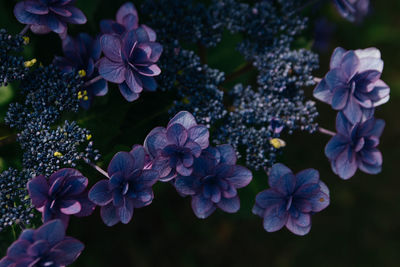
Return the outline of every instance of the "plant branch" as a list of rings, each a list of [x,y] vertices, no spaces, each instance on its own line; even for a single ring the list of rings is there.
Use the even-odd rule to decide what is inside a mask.
[[[87,163],[89,165],[104,176],[108,178],[109,180],[110,178],[107,172],[100,167],[93,163],[88,160],[89,159],[84,158],[85,163]]]
[[[237,70],[232,73],[228,75],[223,83],[224,84],[225,84],[233,80],[234,80],[244,74],[252,70],[253,69],[253,65],[251,62],[247,62],[247,63],[238,68]]]
[[[27,33],[30,28],[30,24],[27,24],[21,31],[19,34],[21,35],[25,35]]]
[[[334,132],[321,127],[319,127],[318,130],[319,132],[327,135],[334,136],[337,134]]]

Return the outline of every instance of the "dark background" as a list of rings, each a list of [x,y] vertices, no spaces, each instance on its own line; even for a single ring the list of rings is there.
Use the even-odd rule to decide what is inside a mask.
[[[380,48],[385,64],[383,79],[391,88],[391,101],[377,109],[376,116],[386,120],[386,128],[382,137],[380,148],[384,156],[383,172],[378,175],[369,175],[359,172],[350,180],[344,181],[333,174],[322,150],[330,137],[317,134],[296,133],[284,138],[288,145],[279,160],[295,171],[311,167],[319,170],[322,179],[331,190],[331,205],[325,210],[313,216],[313,228],[307,236],[299,237],[284,229],[275,233],[264,232],[261,218],[252,215],[251,210],[256,193],[267,187],[267,176],[263,173],[254,173],[254,180],[248,187],[239,191],[242,207],[238,214],[228,214],[218,211],[205,220],[197,219],[192,212],[189,199],[182,199],[169,184],[157,183],[155,187],[155,198],[152,205],[135,211],[134,217],[130,224],[109,228],[102,223],[98,210],[90,217],[81,219],[72,218],[68,233],[85,243],[86,249],[73,266],[117,267],[122,266],[388,266],[400,266],[400,178],[398,174],[400,125],[399,120],[400,90],[400,2],[396,0],[373,1],[371,15],[360,25],[351,24],[340,17],[331,3],[327,3],[317,10],[309,9],[305,11],[311,15],[310,28],[301,38],[306,46],[311,47],[315,20],[323,16],[335,27],[327,51],[320,52],[322,66],[315,76],[322,76],[327,71],[329,56],[336,46],[352,49],[374,46]],[[166,124],[168,120],[166,109],[172,102],[173,96],[160,92],[143,94],[139,100],[128,104],[120,95],[117,89],[112,87],[108,96],[96,99],[94,107],[87,112],[82,111],[74,115],[66,115],[66,118],[78,120],[79,124],[91,130],[96,145],[104,156],[99,165],[106,167],[115,151],[128,150],[134,143],[141,143],[148,132],[156,126]],[[125,1],[115,0],[79,0],[77,4],[89,18],[86,25],[69,27],[71,34],[85,31],[95,35],[98,31],[98,21],[103,18],[114,18],[116,10]],[[37,36],[31,35],[31,43],[25,52],[27,60],[34,57],[46,64],[50,63],[54,55],[61,55],[60,47],[61,43],[56,35]],[[218,47],[209,51],[210,65],[221,69],[229,73],[238,62],[233,41],[238,38],[226,35]],[[0,26],[17,34],[23,27],[13,17],[12,9],[16,1],[0,0]],[[15,99],[18,87],[0,88],[0,137],[15,133],[4,125],[3,118],[9,103]],[[20,166],[21,152],[17,143],[0,146],[0,168]],[[335,114],[327,105],[319,103],[320,116],[319,123],[326,128],[333,129]],[[13,232],[9,230],[0,234],[0,255],[4,255],[6,247],[13,241]],[[94,183],[103,177],[83,165],[79,169]],[[311,97],[312,88],[308,88],[306,94]]]

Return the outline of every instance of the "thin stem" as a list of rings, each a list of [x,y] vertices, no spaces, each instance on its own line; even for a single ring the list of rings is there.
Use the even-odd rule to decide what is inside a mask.
[[[21,35],[25,35],[28,31],[30,28],[30,24],[27,24],[22,30],[19,34]]]
[[[233,80],[234,80],[244,74],[253,69],[253,64],[250,62],[248,62],[242,66],[232,73],[228,75],[223,83],[224,84],[225,84]]]
[[[337,134],[334,132],[321,127],[319,127],[318,130],[319,132],[327,135],[334,136]]]
[[[87,87],[93,84],[102,79],[103,79],[103,77],[99,75],[100,76],[97,76],[94,78],[88,81],[84,84],[84,87]]]
[[[11,135],[0,137],[0,147],[2,147],[2,146],[10,144],[15,142],[17,138],[17,135],[15,134],[11,134]]]
[[[313,78],[314,82],[319,83],[323,80],[322,79],[318,77],[315,77]]]
[[[95,169],[97,171],[109,179],[110,179],[110,178],[107,172],[100,167],[95,164],[91,162],[87,159],[85,157],[84,161],[89,165]]]

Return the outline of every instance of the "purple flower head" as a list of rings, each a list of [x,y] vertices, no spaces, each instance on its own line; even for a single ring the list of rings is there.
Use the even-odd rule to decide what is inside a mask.
[[[331,105],[333,109],[343,112],[347,119],[354,124],[369,117],[373,111],[375,107],[386,103],[389,99],[390,89],[380,78],[383,68],[383,63],[379,50],[375,48],[368,48],[363,50],[347,51],[340,47],[335,49],[330,61],[330,70],[314,90],[314,97],[322,101]]]
[[[42,175],[36,177],[28,182],[27,186],[32,203],[38,211],[42,212],[42,220],[45,222],[55,219],[61,219],[61,220],[67,229],[70,215],[74,215],[79,217],[88,216],[92,213],[95,207],[89,200],[87,196],[87,191],[88,179],[82,175],[79,171],[70,168],[66,168],[58,171],[51,175],[48,180]]]
[[[100,59],[101,53],[100,43],[98,39],[94,39],[85,33],[81,33],[75,38],[68,36],[63,40],[63,45],[64,57],[55,57],[54,63],[63,71],[68,73],[71,72],[79,72],[84,81],[88,81],[98,76],[98,72],[95,63]],[[103,78],[97,81],[84,88],[85,90],[81,92],[78,96],[80,100],[80,104],[83,108],[88,109],[95,95],[96,96],[104,96],[108,91],[107,83]]]
[[[127,101],[131,102],[135,100],[139,97],[139,93],[144,89],[150,91],[155,91],[158,86],[153,76],[157,76],[162,72],[156,64],[162,53],[162,47],[159,43],[155,42],[156,38],[155,34],[150,33],[146,28],[141,26],[124,34],[121,38],[116,35],[108,34],[103,35],[100,39],[101,48],[104,53],[105,57],[101,58],[98,64],[100,75],[108,81],[118,84],[121,93]]]
[[[32,32],[39,34],[45,34],[52,31],[59,34],[63,37],[65,37],[67,32],[67,23],[76,24],[85,24],[87,20],[83,12],[74,6],[74,0],[25,0],[17,3],[14,9],[14,14],[18,21],[21,23],[29,25]]]
[[[127,2],[121,6],[117,12],[116,16],[116,20],[102,20],[100,23],[100,29],[103,34],[111,34],[122,35],[128,31],[136,29],[139,27],[139,20],[137,11],[133,3]]]
[[[198,125],[193,115],[186,111],[181,111],[171,119],[166,128],[158,127],[152,130],[147,136],[144,142],[144,146],[150,156],[153,160],[153,168],[159,171],[161,181],[170,181],[178,175],[187,176],[192,175],[194,159],[199,157],[203,149],[206,149],[209,145],[209,132],[206,126]]]
[[[253,208],[253,213],[263,218],[263,223],[264,227],[267,232],[274,232],[279,230],[285,226],[292,232],[297,235],[305,235],[311,230],[311,215],[324,209],[328,206],[330,201],[328,188],[319,178],[319,174],[317,170],[313,169],[306,169],[294,175],[291,170],[282,164],[278,163],[273,165],[270,171],[268,180],[270,188],[259,193],[256,197],[256,202]]]
[[[380,172],[382,167],[382,154],[377,148],[379,143],[379,139],[383,131],[385,124],[383,120],[372,117],[363,122],[354,124],[350,123],[342,113],[337,114],[336,124],[337,134],[329,141],[325,148],[325,154],[329,159],[334,173],[343,179],[348,179],[352,177],[358,168],[364,172],[371,174],[376,174]]]
[[[252,173],[247,169],[241,166],[235,165],[237,160],[235,151],[231,145],[222,145],[215,148],[210,147],[203,151],[202,155],[194,161],[193,171],[191,175],[187,176],[178,175],[175,182],[175,186],[178,192],[185,196],[190,195],[192,198],[192,208],[196,216],[203,219],[209,216],[215,211],[217,207],[226,212],[231,213],[237,212],[240,207],[240,201],[237,193],[237,189],[247,186],[252,180]]]
[[[37,266],[62,267],[72,264],[77,259],[84,248],[84,245],[79,241],[74,238],[65,235],[65,229],[62,222],[59,220],[53,220],[44,224],[36,230],[30,229],[23,231],[19,237],[7,250],[7,254],[0,262],[0,267],[16,267]]]
[[[352,22],[358,22],[360,21],[368,14],[369,10],[369,0],[334,0],[334,3],[337,9],[341,16],[348,20]]]
[[[93,186],[89,193],[89,199],[101,207],[101,216],[105,225],[112,226],[120,222],[126,224],[132,219],[134,208],[139,208],[150,205],[154,197],[152,186],[157,182],[159,175],[157,171],[148,169],[144,169],[146,158],[145,151],[142,146],[137,145],[133,147],[132,151],[128,152],[118,152],[111,161],[108,167],[108,174],[110,179],[101,180]]]

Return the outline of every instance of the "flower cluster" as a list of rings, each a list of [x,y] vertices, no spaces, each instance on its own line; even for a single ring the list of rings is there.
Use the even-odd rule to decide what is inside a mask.
[[[31,221],[34,216],[33,212],[33,208],[30,202],[26,188],[26,184],[31,178],[31,174],[26,171],[20,172],[14,169],[10,169],[3,171],[0,175],[0,232],[5,228],[14,224],[27,225],[31,224]]]
[[[119,89],[121,93],[127,101],[131,102],[138,99],[139,95],[143,90],[152,91],[156,91],[157,85],[154,77],[159,75],[161,72],[160,68],[156,64],[160,57],[163,49],[161,45],[156,42],[156,35],[154,31],[145,25],[139,26],[137,12],[132,3],[126,3],[118,11],[116,17],[117,21],[103,21],[101,25],[104,35],[101,36],[100,41],[101,48],[104,54],[98,63],[99,73],[105,80],[119,85]]]
[[[0,260],[0,266],[5,267],[22,266],[50,266],[59,267],[69,265],[73,263],[77,259],[84,248],[84,245],[79,241],[74,238],[65,235],[65,228],[60,220],[52,220],[35,230],[30,229],[24,230],[16,241],[8,248],[6,256]]]
[[[29,25],[32,32],[39,34],[45,34],[53,31],[63,37],[65,37],[67,33],[67,23],[76,24],[85,24],[87,20],[82,11],[75,7],[73,0],[53,0],[49,1],[35,0],[25,0],[17,3],[14,9],[14,14],[18,21],[23,24]]]
[[[389,100],[390,88],[380,79],[383,68],[380,51],[375,48],[369,48],[361,50],[349,51],[339,47],[335,49],[330,62],[330,70],[317,86],[314,91],[314,97],[322,101],[331,105],[333,109],[339,111],[337,116],[336,125],[337,132],[326,146],[325,153],[331,163],[333,171],[343,179],[348,179],[352,177],[358,168],[367,173],[375,174],[380,172],[382,163],[382,154],[376,149],[384,127],[384,122],[374,118],[375,107],[379,106],[385,103]]]
[[[263,218],[265,231],[274,232],[279,230],[285,226],[293,233],[299,235],[305,235],[311,230],[311,215],[324,209],[328,206],[330,201],[328,188],[319,178],[319,174],[317,170],[313,169],[307,169],[295,174],[283,164],[278,163],[272,166],[270,171],[268,180],[270,188],[259,193],[256,198],[256,202],[253,208],[253,213]]]
[[[30,197],[35,208],[42,213],[42,219],[44,223],[54,219],[60,219],[66,228],[67,228],[69,221],[69,216],[74,215],[79,217],[88,216],[92,213],[95,207],[93,203],[88,200],[86,188],[88,184],[88,179],[75,169],[65,168],[67,169],[61,169],[54,173],[47,179],[42,174],[29,181],[27,185]]]

